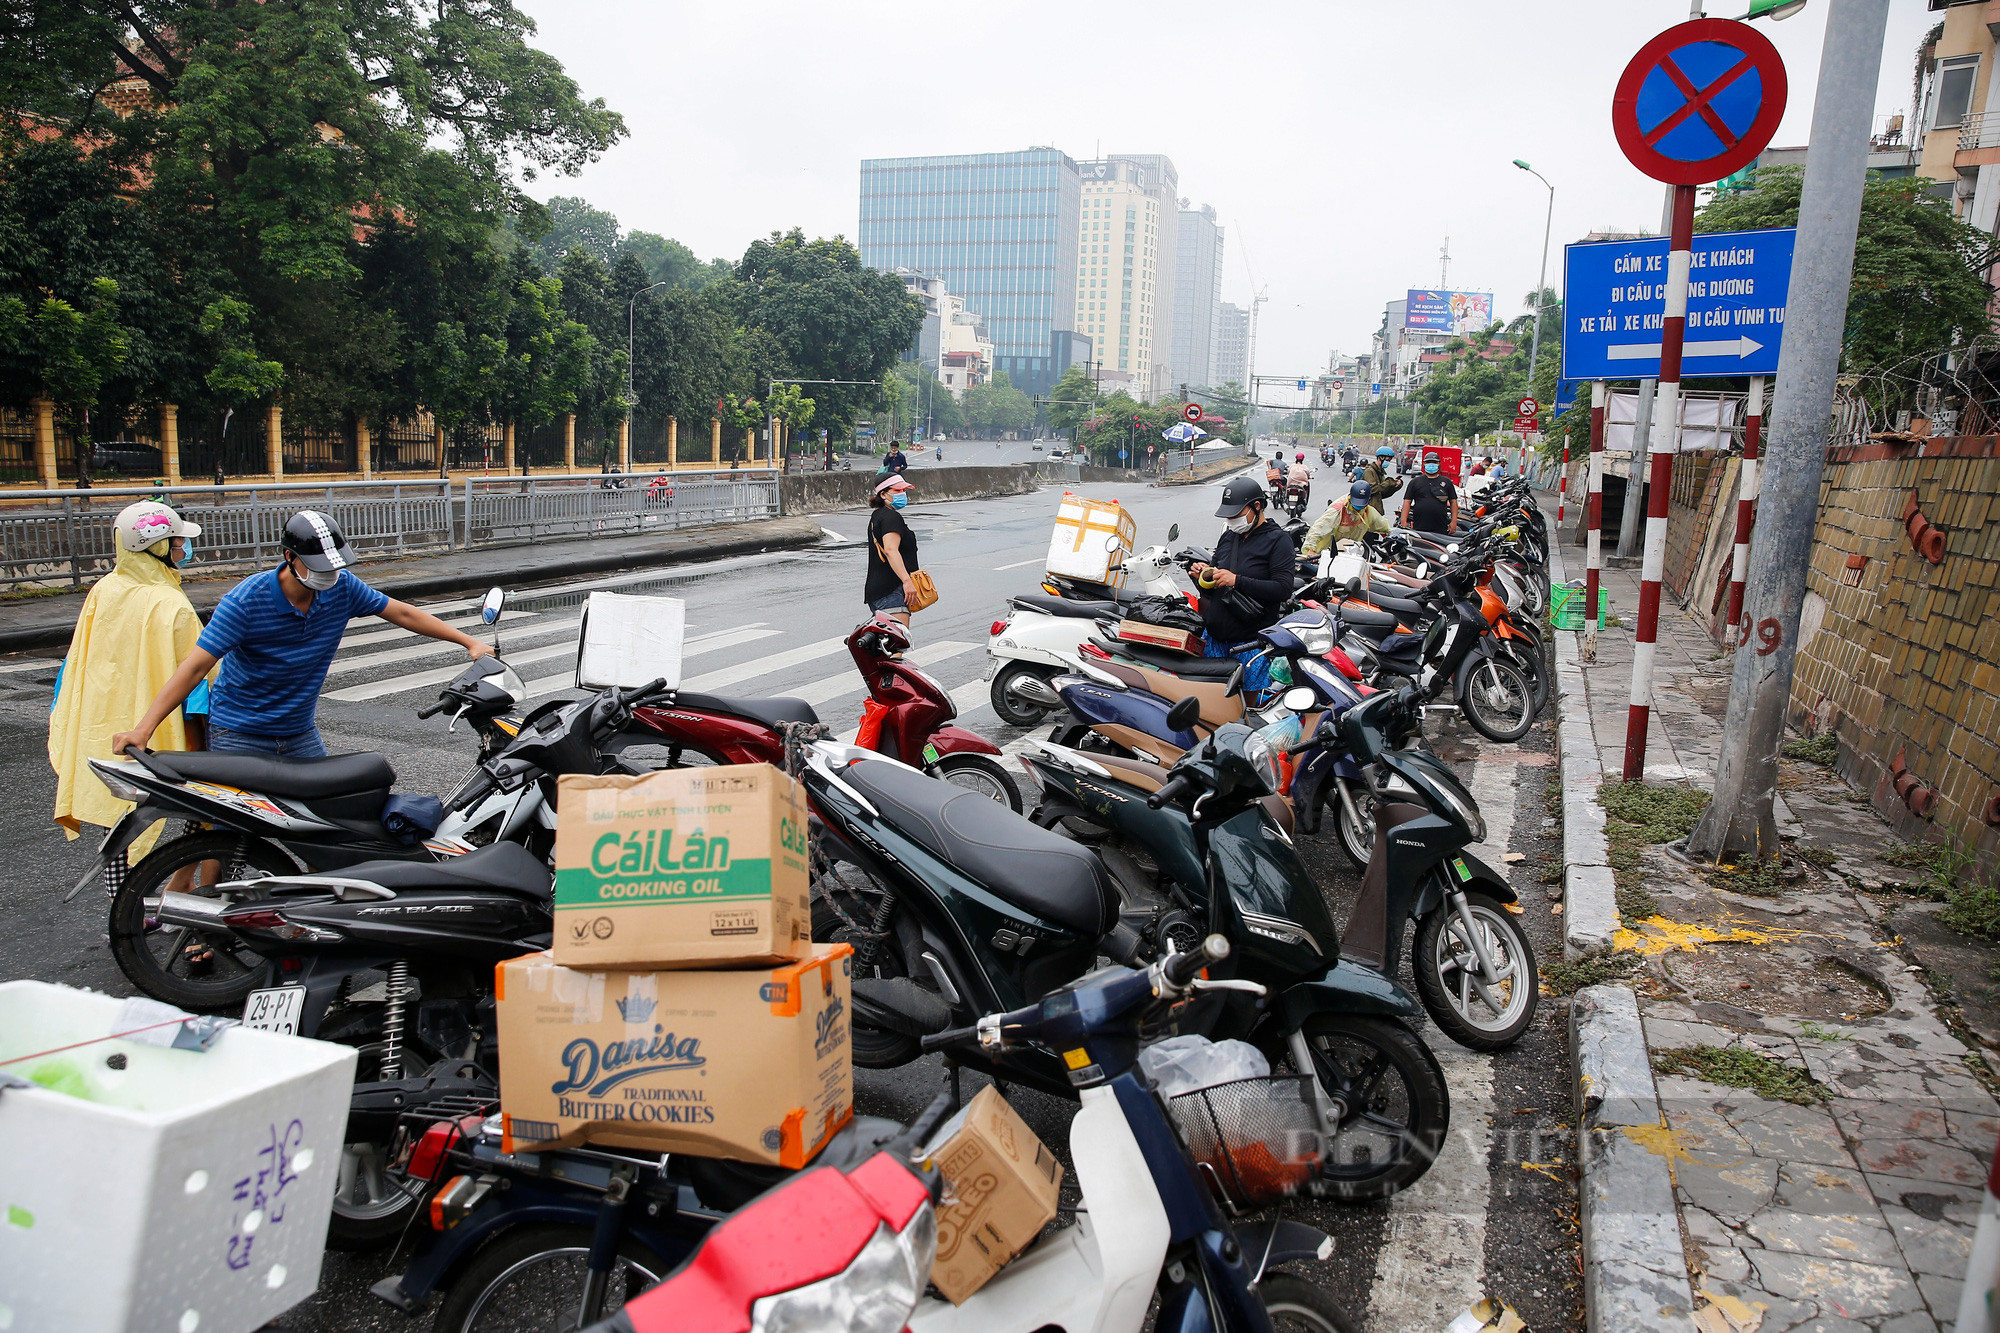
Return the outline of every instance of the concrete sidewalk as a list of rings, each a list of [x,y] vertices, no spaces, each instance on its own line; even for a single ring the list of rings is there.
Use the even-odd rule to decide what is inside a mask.
[[[497,583],[511,587],[565,578],[695,562],[764,551],[812,546],[821,540],[822,530],[813,518],[791,517],[684,529],[654,535],[502,546],[362,563],[356,572],[384,593],[403,600],[482,590]],[[58,595],[0,602],[0,652],[67,647],[88,586]],[[196,610],[204,615],[250,571],[241,569],[203,579],[198,563],[190,568],[183,585]]]
[[[1896,843],[1887,826],[1831,770],[1798,760],[1782,761],[1780,823],[1790,853],[1782,876],[1742,876],[1695,867],[1665,846],[1635,843],[1627,824],[1605,845],[1598,782],[1616,782],[1624,755],[1637,570],[1605,570],[1604,585],[1627,624],[1602,631],[1594,664],[1576,661],[1575,634],[1557,634],[1559,662],[1569,659],[1563,725],[1570,884],[1588,869],[1595,883],[1571,892],[1571,917],[1617,882],[1607,970],[1624,979],[1580,990],[1573,1001],[1587,1293],[1592,1328],[1906,1333],[1951,1328],[2000,1118],[1984,1053],[1941,1006],[1889,919],[1906,901],[1881,890],[1909,876],[1879,856]],[[1649,785],[1705,789],[1712,784],[1732,661],[1668,596],[1662,610],[1645,778]]]

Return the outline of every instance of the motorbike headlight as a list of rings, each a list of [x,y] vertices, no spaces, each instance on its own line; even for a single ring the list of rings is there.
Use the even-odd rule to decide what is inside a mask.
[[[1276,793],[1280,790],[1282,779],[1279,765],[1276,756],[1271,747],[1260,735],[1253,734],[1245,742],[1244,755],[1266,788],[1267,794]]]
[[[933,1205],[926,1201],[899,1234],[884,1223],[844,1271],[816,1283],[758,1299],[752,1306],[751,1333],[834,1333],[835,1329],[857,1333],[897,1333],[905,1324],[928,1283],[936,1248],[936,1219]]]
[[[1468,826],[1475,842],[1484,842],[1487,836],[1487,826],[1476,804],[1469,796],[1461,793],[1454,784],[1436,782],[1430,784],[1451,808]]]
[[[1306,652],[1316,657],[1326,655],[1335,645],[1336,639],[1330,617],[1322,616],[1317,625],[1293,628]]]

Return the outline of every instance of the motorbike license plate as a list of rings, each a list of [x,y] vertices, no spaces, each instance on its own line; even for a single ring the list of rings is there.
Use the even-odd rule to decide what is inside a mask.
[[[990,656],[982,675],[982,680],[990,681],[997,673],[999,659]]]
[[[242,1019],[243,1027],[297,1036],[307,990],[302,985],[253,990],[247,997]]]

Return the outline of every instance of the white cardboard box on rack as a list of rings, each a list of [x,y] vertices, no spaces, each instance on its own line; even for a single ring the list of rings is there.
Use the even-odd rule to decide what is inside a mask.
[[[1120,586],[1123,580],[1122,565],[1136,541],[1136,524],[1130,513],[1115,502],[1094,500],[1065,491],[1060,503],[1045,567],[1051,574]]]
[[[591,593],[586,603],[579,634],[577,685],[584,689],[635,688],[662,677],[668,690],[680,685],[685,632],[685,604],[681,599],[627,595],[601,591]]]
[[[186,1333],[243,1333],[261,1327],[310,1295],[317,1287],[357,1057],[350,1047],[234,1027],[221,1032],[206,1051],[151,1044],[174,1036],[174,1025],[105,1040],[159,1020],[131,1017],[126,1000],[23,979],[0,984],[0,1071],[38,1085],[0,1089],[0,1236],[0,1327],[110,1333],[131,1329]],[[86,1095],[38,1086],[45,1081]],[[173,1011],[139,1000],[156,1014]]]

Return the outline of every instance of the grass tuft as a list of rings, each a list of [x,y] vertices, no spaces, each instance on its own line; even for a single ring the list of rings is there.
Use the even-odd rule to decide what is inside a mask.
[[[1741,1047],[1721,1048],[1707,1045],[1656,1052],[1653,1058],[1653,1069],[1660,1074],[1689,1076],[1726,1086],[1748,1089],[1768,1099],[1808,1106],[1827,1099],[1829,1091],[1806,1071],[1789,1066],[1772,1057]]]
[[[1544,961],[1541,965],[1541,978],[1551,995],[1566,996],[1591,985],[1626,979],[1639,967],[1641,959],[1633,953],[1602,952],[1587,955],[1574,962]]]
[[[1783,757],[1809,762],[1828,768],[1834,767],[1838,757],[1838,744],[1836,735],[1830,728],[1810,737],[1795,738],[1784,743],[1780,752]]]

